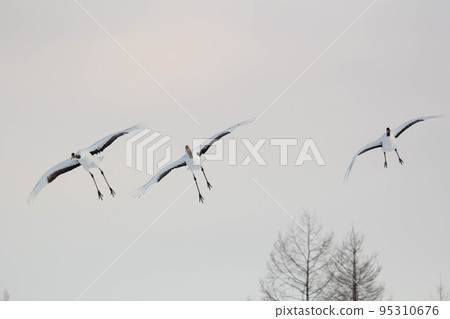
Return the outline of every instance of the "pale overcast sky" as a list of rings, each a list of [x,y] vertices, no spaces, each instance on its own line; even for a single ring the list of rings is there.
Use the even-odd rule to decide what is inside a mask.
[[[125,137],[117,141],[104,152],[103,170],[118,195],[112,200],[99,174],[95,172],[106,199],[98,202],[90,175],[80,168],[60,177],[42,191],[33,205],[26,205],[27,196],[43,173],[55,164],[110,133],[144,121],[151,128],[170,136],[174,158],[181,156],[192,137],[207,137],[242,120],[258,116],[288,87],[371,5],[372,1],[90,1],[78,1],[201,125],[197,125],[74,1],[26,1],[0,0],[0,170],[0,290],[7,287],[12,300],[75,300],[193,181],[184,169],[172,172],[161,184],[155,185],[138,201],[127,194],[148,180],[149,176],[125,165]],[[321,167],[310,161],[301,166],[293,165],[300,148],[292,147],[288,166],[279,166],[277,149],[266,143],[261,152],[269,165],[229,166],[224,162],[208,162],[203,166],[214,188],[208,192],[201,174],[197,174],[206,203],[200,205],[193,187],[82,297],[87,300],[231,300],[260,299],[259,280],[266,274],[266,263],[278,232],[287,229],[291,219],[251,180],[255,180],[297,218],[305,209],[316,214],[326,230],[333,230],[339,242],[353,226],[366,237],[366,253],[378,252],[388,296],[396,300],[427,300],[441,278],[450,287],[450,257],[448,250],[450,217],[449,118],[432,120],[416,125],[401,136],[399,151],[406,165],[400,166],[394,153],[388,153],[389,169],[383,169],[383,155],[378,149],[358,158],[347,186],[343,187],[343,176],[352,157],[359,148],[380,136],[388,125],[393,128],[414,117],[450,113],[450,49],[450,1],[380,0],[254,125],[237,129],[231,136],[256,141],[260,138],[314,139],[327,165]]]

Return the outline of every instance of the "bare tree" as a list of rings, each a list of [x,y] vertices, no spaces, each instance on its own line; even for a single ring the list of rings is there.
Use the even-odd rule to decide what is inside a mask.
[[[10,296],[7,290],[5,289],[3,292],[3,298],[1,299],[0,300],[5,301],[9,301],[10,297]]]
[[[322,227],[314,217],[307,213],[303,213],[300,222],[300,227],[294,222],[290,227],[284,237],[280,234],[274,245],[268,264],[268,273],[265,278],[260,281],[260,285],[264,300],[320,300],[324,291],[330,281],[329,274],[327,270],[331,261],[327,252],[331,249],[333,237],[332,232],[323,236]]]
[[[337,250],[335,257],[335,261],[330,269],[331,279],[330,291],[326,299],[340,301],[367,301],[380,300],[383,296],[385,289],[383,284],[378,283],[378,277],[382,269],[380,265],[377,261],[377,255],[365,256],[363,252],[363,244],[364,240],[363,236],[355,232],[354,227]]]
[[[450,300],[450,294],[448,290],[444,284],[442,283],[442,279],[440,279],[439,284],[436,289],[436,290],[432,295],[432,299],[438,301],[446,301]]]

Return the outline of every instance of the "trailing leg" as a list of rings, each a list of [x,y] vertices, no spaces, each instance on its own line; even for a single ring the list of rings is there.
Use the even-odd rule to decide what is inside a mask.
[[[201,169],[207,183],[207,186],[210,191],[212,187],[212,186],[209,182],[204,171],[203,167],[201,165]]]
[[[395,151],[398,157],[398,159],[401,165],[403,165],[404,162],[400,157],[396,148]]]
[[[196,177],[194,173],[192,173],[193,175],[194,181],[195,181],[199,196],[199,202],[202,202],[202,204],[204,199],[200,192]]]
[[[113,198],[116,194],[109,184],[105,176],[103,171],[99,168],[99,169],[109,188],[110,192]]]
[[[99,190],[93,174],[90,172],[89,172],[94,182],[95,186],[97,190],[99,200],[103,200],[103,196],[101,192]]]

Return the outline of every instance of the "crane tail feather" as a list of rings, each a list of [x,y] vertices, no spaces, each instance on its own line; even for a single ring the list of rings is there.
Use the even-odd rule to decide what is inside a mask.
[[[138,188],[134,191],[131,193],[129,194],[134,198],[140,198],[145,193],[147,189],[146,185],[144,185]]]

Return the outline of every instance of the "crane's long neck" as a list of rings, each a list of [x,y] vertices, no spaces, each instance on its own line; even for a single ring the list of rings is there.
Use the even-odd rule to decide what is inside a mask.
[[[187,148],[186,151],[190,159],[193,159],[193,155],[191,150],[189,149],[191,148]]]

